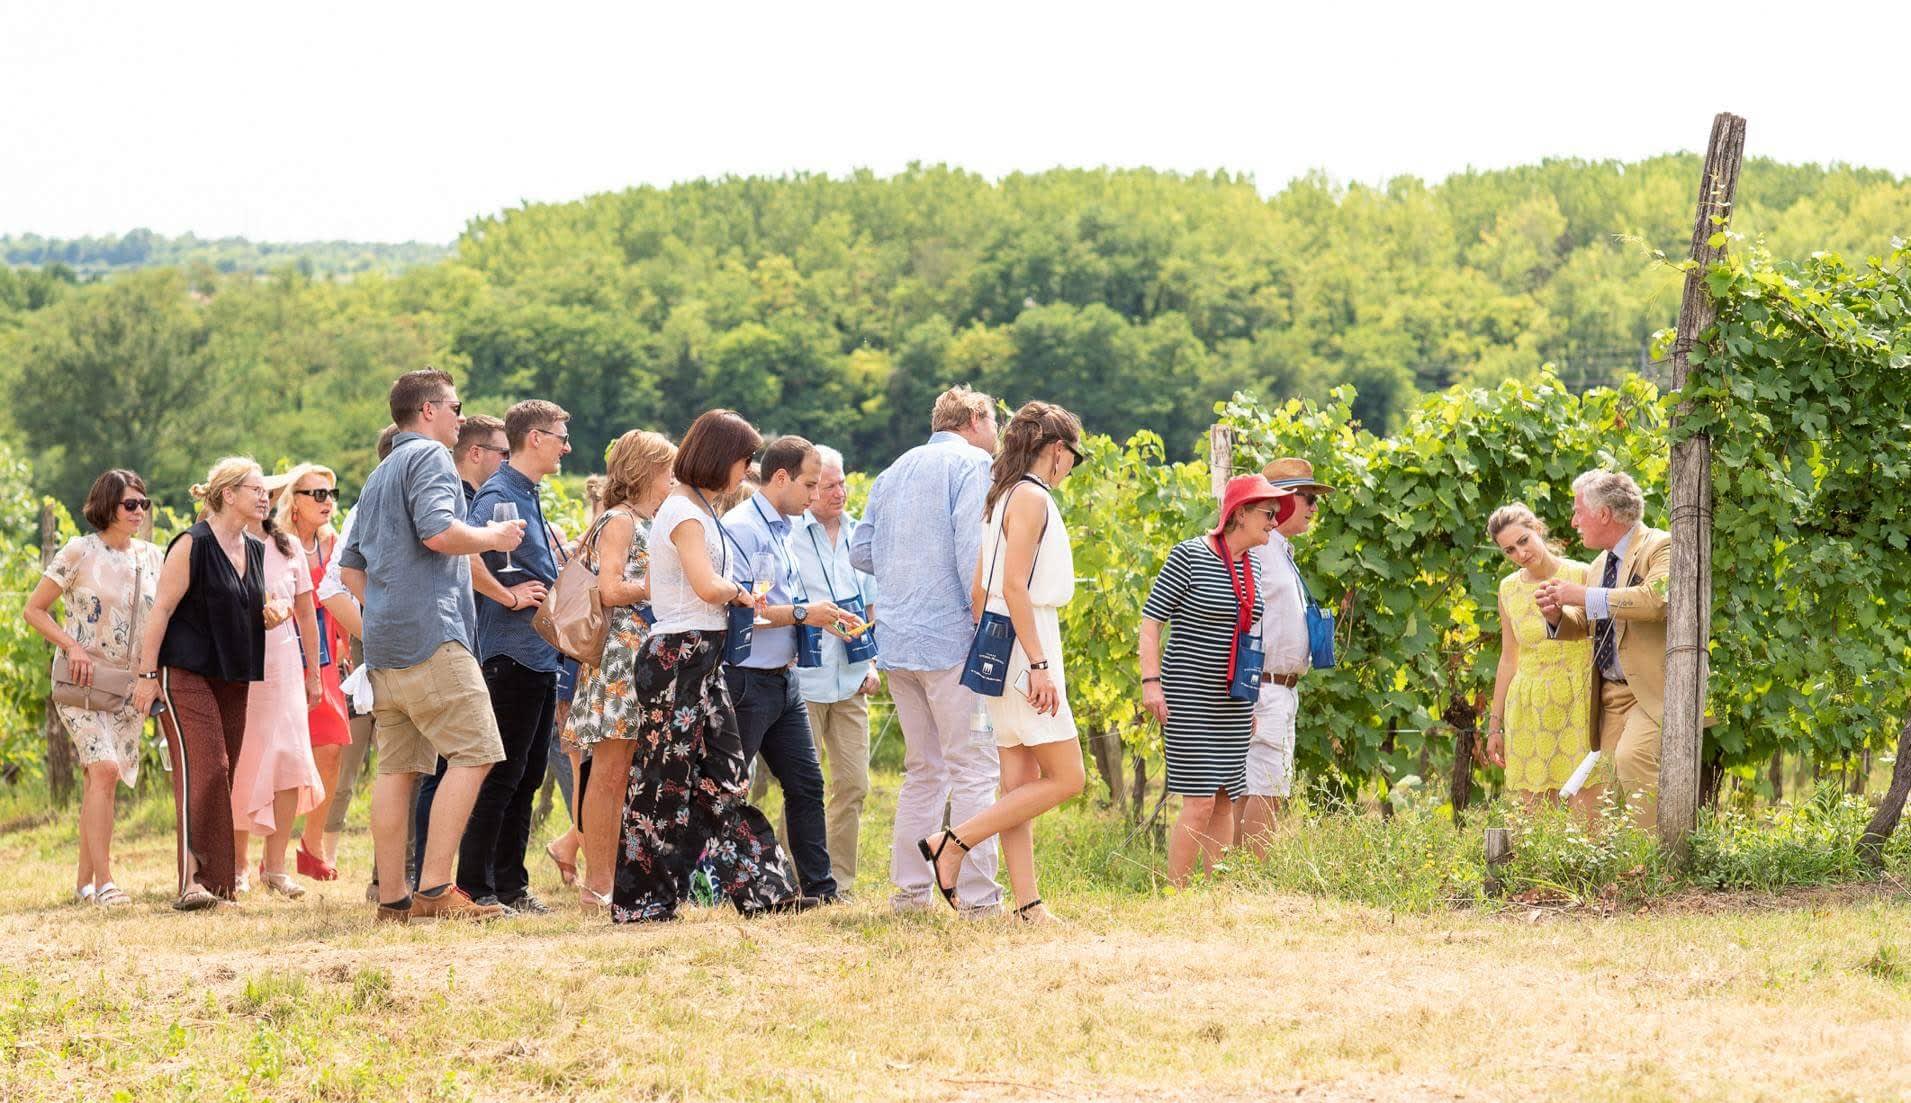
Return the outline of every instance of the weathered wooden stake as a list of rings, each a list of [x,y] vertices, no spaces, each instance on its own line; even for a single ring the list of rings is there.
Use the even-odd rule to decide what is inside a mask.
[[[1511,833],[1509,828],[1485,828],[1484,838],[1486,870],[1484,880],[1484,888],[1489,896],[1497,896],[1505,889],[1499,875],[1499,867],[1510,861],[1512,856]]]
[[[1211,487],[1217,502],[1223,497],[1227,483],[1232,474],[1232,454],[1234,442],[1234,433],[1231,427],[1218,424],[1210,428],[1210,453]]]
[[[1700,758],[1709,668],[1712,502],[1709,436],[1701,432],[1676,443],[1671,450],[1670,473],[1672,559],[1668,597],[1666,696],[1662,733],[1658,822],[1661,842],[1678,863],[1688,859],[1690,835],[1695,830],[1700,794]],[[1703,168],[1688,270],[1671,359],[1673,388],[1684,389],[1689,379],[1690,356],[1701,334],[1715,323],[1716,308],[1702,286],[1706,270],[1723,256],[1743,156],[1745,120],[1723,112],[1715,118]],[[1677,416],[1688,417],[1692,404],[1682,399]]]

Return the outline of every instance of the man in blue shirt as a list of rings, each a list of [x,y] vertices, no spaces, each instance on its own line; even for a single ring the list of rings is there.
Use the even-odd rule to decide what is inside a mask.
[[[551,402],[529,399],[511,406],[503,423],[510,458],[480,488],[470,504],[473,517],[492,518],[500,505],[510,505],[526,524],[524,541],[510,554],[492,552],[473,559],[472,576],[477,594],[478,656],[506,755],[486,777],[462,837],[457,874],[459,887],[480,903],[495,902],[515,911],[542,914],[550,910],[531,892],[526,862],[535,793],[543,781],[551,740],[561,655],[531,627],[534,614],[559,569],[538,497],[538,482],[557,472],[570,449],[565,410]]]
[[[792,518],[808,509],[820,479],[820,459],[814,446],[801,437],[785,436],[769,442],[760,465],[759,490],[724,516],[723,524],[736,553],[730,560],[730,577],[746,586],[753,582],[753,561],[766,554],[773,571],[764,617],[771,626],[755,628],[750,655],[742,663],[725,665],[725,676],[737,716],[746,766],[759,753],[784,792],[787,843],[805,896],[835,900],[840,888],[833,877],[825,827],[823,779],[805,707],[793,670],[797,657],[796,625],[817,627],[841,636],[837,623],[854,619],[830,600],[812,600],[803,592],[792,542]]]
[[[931,907],[932,873],[915,843],[978,813],[993,802],[999,782],[999,761],[992,736],[971,732],[978,698],[959,683],[975,627],[970,595],[983,527],[982,517],[997,434],[993,399],[961,385],[942,394],[934,406],[930,441],[905,453],[875,481],[849,552],[855,568],[875,575],[885,608],[877,665],[886,672],[905,742],[905,776],[897,797],[892,855],[893,909]],[[958,880],[958,897],[967,915],[999,912],[1002,892],[995,881],[998,848],[992,840],[978,845],[965,857]]]

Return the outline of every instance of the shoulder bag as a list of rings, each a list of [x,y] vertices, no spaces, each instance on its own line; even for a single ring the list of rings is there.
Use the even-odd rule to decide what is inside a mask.
[[[1005,542],[1006,512],[1019,483],[1001,503],[1002,522],[983,589],[985,608],[978,622],[960,680],[961,684],[982,696],[1001,697],[1004,692],[1009,662],[1016,638],[1011,616],[986,610],[989,592],[992,587],[994,572]],[[1031,584],[1048,524],[1046,511],[1030,570]]]
[[[82,686],[73,679],[68,656],[64,648],[55,652],[52,668],[52,698],[56,705],[80,708],[92,711],[115,712],[131,705],[136,683],[132,660],[123,668],[98,660],[93,663],[91,685]],[[143,605],[143,582],[145,563],[136,564],[129,636],[129,656],[138,655]]]
[[[532,615],[532,626],[540,637],[563,654],[581,664],[594,667],[601,664],[608,632],[608,620],[599,591],[597,572],[590,568],[586,554],[566,558],[544,600]],[[607,511],[593,523],[582,545],[594,553],[597,540],[612,514]]]

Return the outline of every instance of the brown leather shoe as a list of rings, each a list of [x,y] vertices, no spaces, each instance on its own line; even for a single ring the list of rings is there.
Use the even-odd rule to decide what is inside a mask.
[[[375,908],[376,923],[395,923],[404,924],[408,922],[412,911],[408,908],[397,908],[380,905]]]
[[[427,918],[466,920],[489,920],[507,915],[505,907],[494,904],[487,905],[477,903],[459,887],[451,886],[436,898],[426,896],[421,893],[413,893],[409,916],[414,919]]]

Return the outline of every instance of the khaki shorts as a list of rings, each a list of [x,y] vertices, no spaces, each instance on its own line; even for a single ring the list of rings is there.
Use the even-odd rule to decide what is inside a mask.
[[[407,668],[370,670],[374,698],[373,715],[379,774],[434,773],[439,756],[453,766],[484,766],[506,758],[486,685],[476,659],[460,642],[446,642],[425,661]]]

